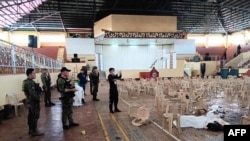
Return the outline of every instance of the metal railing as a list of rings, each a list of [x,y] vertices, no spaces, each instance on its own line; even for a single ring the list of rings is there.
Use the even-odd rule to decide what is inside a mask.
[[[249,68],[250,62],[250,58],[242,58],[240,62],[239,62],[237,66],[240,68]]]
[[[210,55],[211,59],[211,61],[220,61],[221,60],[221,56],[215,55]],[[185,60],[188,62],[193,62],[193,56],[191,57],[185,57]],[[200,55],[201,59],[200,57],[200,61],[204,61],[204,59],[205,55]]]
[[[7,74],[11,73],[15,74],[18,73],[22,73],[28,68],[36,68],[34,69],[39,70],[42,68],[46,68],[53,71],[57,71],[57,70],[61,69],[63,63],[64,62],[53,59],[41,54],[37,53],[30,49],[23,48],[11,43],[0,39],[0,74],[9,73]]]

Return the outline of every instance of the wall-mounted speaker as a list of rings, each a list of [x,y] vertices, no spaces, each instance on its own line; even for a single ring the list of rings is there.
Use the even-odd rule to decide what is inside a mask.
[[[78,58],[78,54],[75,53],[74,56],[74,58]]]
[[[37,48],[37,37],[33,35],[28,35],[28,47]]]

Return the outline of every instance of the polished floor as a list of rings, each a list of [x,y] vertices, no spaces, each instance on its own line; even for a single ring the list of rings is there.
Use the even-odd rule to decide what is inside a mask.
[[[127,99],[128,101],[120,100],[119,107],[122,112],[118,113],[110,114],[108,108],[108,83],[104,81],[100,83],[98,97],[101,100],[97,102],[92,101],[92,97],[89,93],[89,87],[87,84],[87,90],[86,103],[85,105],[73,108],[74,115],[73,113],[74,120],[81,125],[77,127],[73,127],[68,130],[63,130],[61,123],[61,104],[58,98],[59,94],[56,89],[52,91],[52,100],[57,104],[52,107],[44,107],[44,103],[41,103],[41,110],[38,125],[39,129],[45,132],[45,136],[35,137],[28,136],[27,117],[27,112],[23,112],[21,108],[19,110],[20,115],[4,121],[0,125],[0,140],[3,141],[153,141],[172,141],[176,140],[187,141],[201,140],[206,141],[214,140],[219,141],[223,141],[223,132],[214,132],[203,129],[186,128],[182,128],[182,132],[178,135],[176,128],[173,128],[173,136],[169,135],[166,131],[161,129],[162,121],[162,116],[157,113],[154,108],[154,95],[133,99]],[[151,107],[150,118],[151,122],[147,124],[138,127],[131,124],[132,118],[128,116],[128,106],[126,102],[134,102]],[[225,116],[226,121],[235,121],[239,124],[239,119],[242,113],[237,110],[229,115],[233,115],[233,119],[227,119],[231,116]],[[222,103],[218,99],[216,103]],[[85,130],[85,134],[80,133]]]
[[[52,90],[52,101],[56,103],[56,105],[52,107],[44,107],[44,103],[41,103],[41,108],[40,117],[38,123],[38,128],[46,133],[44,136],[36,137],[31,137],[28,135],[27,118],[26,113],[23,112],[22,109],[19,109],[20,115],[4,121],[0,126],[0,140],[3,141],[60,141],[104,141],[105,139],[104,133],[101,126],[97,111],[96,110],[95,102],[92,101],[90,95],[86,96],[86,102],[88,103],[83,106],[79,107],[73,107],[73,114],[74,120],[81,125],[77,127],[73,127],[66,131],[62,129],[61,120],[61,104],[58,98],[60,94],[56,90]],[[82,136],[81,131],[85,130],[86,134]]]
[[[3,141],[109,141],[132,140],[136,141],[153,140],[159,138],[158,140],[165,140],[170,137],[160,130],[161,129],[154,125],[145,126],[140,128],[138,127],[132,126],[130,122],[131,120],[127,113],[128,109],[127,105],[122,102],[119,103],[120,109],[122,112],[118,113],[110,114],[108,108],[108,82],[103,82],[100,84],[98,97],[101,101],[94,102],[91,95],[89,95],[89,90],[87,90],[86,103],[85,105],[73,108],[73,114],[74,120],[80,124],[80,126],[71,128],[67,130],[62,130],[61,119],[61,104],[58,98],[59,94],[56,90],[52,90],[52,101],[56,103],[56,105],[52,107],[44,107],[43,101],[41,104],[41,108],[40,117],[38,123],[38,128],[46,133],[44,136],[32,137],[28,135],[27,116],[27,110],[25,113],[20,107],[19,112],[19,116],[7,120],[3,120],[2,124],[0,124],[0,140]],[[84,130],[86,134],[80,133]]]

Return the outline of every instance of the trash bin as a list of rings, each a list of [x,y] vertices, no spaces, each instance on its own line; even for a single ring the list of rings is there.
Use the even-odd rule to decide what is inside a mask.
[[[223,79],[227,79],[228,75],[228,69],[221,69],[221,76]]]
[[[9,119],[13,117],[14,115],[14,106],[10,105],[11,104],[8,104],[4,105],[4,111],[3,109],[4,113],[4,117],[3,118],[5,119]]]
[[[3,118],[4,120],[4,110],[2,110],[4,109],[0,110],[0,123],[1,125]]]

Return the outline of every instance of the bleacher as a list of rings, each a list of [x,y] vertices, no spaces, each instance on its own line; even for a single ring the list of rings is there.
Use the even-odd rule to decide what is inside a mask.
[[[58,60],[53,59],[44,55],[38,53],[32,50],[15,45],[6,41],[0,39],[0,74],[21,74],[25,73],[26,68],[35,68],[38,72],[42,68],[47,68],[55,72],[59,71],[62,66],[62,62]]]

